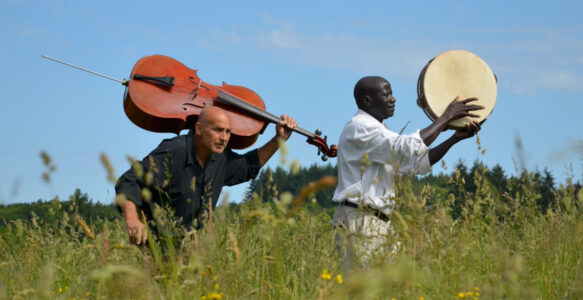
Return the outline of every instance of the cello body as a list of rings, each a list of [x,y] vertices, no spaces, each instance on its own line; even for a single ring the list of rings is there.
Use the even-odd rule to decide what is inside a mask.
[[[177,134],[184,129],[189,129],[193,127],[203,109],[207,106],[219,106],[225,110],[231,119],[232,129],[229,147],[236,149],[242,149],[251,146],[256,140],[259,134],[263,132],[268,123],[260,117],[248,114],[239,108],[230,104],[218,101],[220,91],[244,100],[246,103],[265,111],[265,104],[259,95],[246,87],[231,85],[224,83],[220,87],[202,81],[197,75],[197,70],[190,69],[175,59],[161,55],[152,55],[141,58],[134,66],[131,72],[130,79],[125,92],[123,104],[125,113],[132,122],[143,129],[155,132],[171,132]]]

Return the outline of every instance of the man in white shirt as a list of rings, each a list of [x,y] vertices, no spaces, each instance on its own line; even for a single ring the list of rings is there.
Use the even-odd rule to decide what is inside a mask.
[[[387,236],[392,236],[393,230],[388,218],[394,207],[393,173],[423,174],[431,171],[431,166],[441,159],[454,144],[473,135],[480,130],[481,124],[473,121],[463,130],[458,130],[448,139],[436,147],[429,149],[428,147],[446,127],[449,121],[465,116],[476,117],[471,111],[483,109],[483,106],[468,104],[478,98],[469,98],[464,100],[454,99],[443,114],[428,127],[408,135],[403,135],[390,131],[382,121],[394,115],[396,99],[392,95],[391,84],[385,79],[378,76],[368,76],[359,80],[354,89],[354,95],[358,109],[357,114],[347,123],[342,132],[338,146],[338,184],[332,200],[339,205],[336,209],[332,225],[336,227],[336,244],[341,260],[341,268],[347,273],[356,266],[365,267],[374,255],[394,251],[398,248],[398,243],[387,249]]]

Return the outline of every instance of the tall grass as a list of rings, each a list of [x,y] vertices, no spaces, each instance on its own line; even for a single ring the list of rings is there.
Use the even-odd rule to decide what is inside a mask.
[[[453,219],[451,208],[456,200],[452,194],[444,198],[434,187],[427,186],[415,191],[408,177],[397,179],[397,209],[391,218],[402,244],[400,252],[377,256],[368,270],[341,275],[333,237],[333,229],[329,224],[331,212],[294,206],[293,195],[278,192],[278,200],[264,202],[260,194],[247,204],[219,206],[203,230],[189,233],[178,243],[151,242],[148,246],[138,247],[129,244],[124,221],[95,221],[87,225],[75,215],[75,208],[60,208],[61,222],[48,224],[33,215],[31,219],[12,222],[0,232],[0,298],[11,299],[462,299],[583,299],[583,220],[582,216],[583,192],[576,193],[570,181],[557,190],[554,204],[544,213],[535,204],[540,195],[532,191],[530,175],[525,173],[515,195],[501,194],[485,178],[483,170],[478,170],[474,176],[477,189],[473,194],[462,190],[464,197],[460,218]],[[459,177],[453,175],[450,183],[464,189]]]

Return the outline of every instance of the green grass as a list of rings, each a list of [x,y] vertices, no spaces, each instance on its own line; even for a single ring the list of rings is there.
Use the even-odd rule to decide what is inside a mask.
[[[583,220],[581,212],[583,192],[575,193],[571,184],[558,189],[551,211],[541,212],[536,204],[539,195],[531,191],[527,177],[515,195],[500,195],[482,176],[476,175],[476,193],[466,193],[460,219],[452,219],[453,194],[441,199],[440,193],[429,185],[416,192],[406,178],[397,182],[397,212],[391,217],[403,246],[400,252],[378,257],[367,270],[349,275],[341,274],[330,221],[330,211],[301,208],[290,217],[286,217],[292,197],[284,192],[277,203],[262,203],[260,197],[244,205],[219,207],[213,214],[212,223],[199,232],[191,232],[176,248],[169,244],[163,252],[154,242],[146,247],[137,247],[129,244],[123,220],[93,222],[88,226],[96,238],[92,239],[64,208],[60,222],[48,224],[39,219],[12,222],[0,232],[0,298],[10,299],[461,299],[583,299]]]

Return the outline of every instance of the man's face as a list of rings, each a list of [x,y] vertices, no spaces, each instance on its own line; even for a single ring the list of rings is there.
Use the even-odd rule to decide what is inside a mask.
[[[197,123],[197,135],[199,135],[203,145],[213,153],[222,153],[226,147],[230,138],[231,132],[231,127],[230,120],[226,114],[213,114],[208,117],[206,121]]]
[[[384,120],[394,115],[396,99],[393,97],[391,88],[390,83],[385,80],[377,80],[375,91],[369,95],[371,99],[371,110],[369,113],[374,117],[380,120]]]

